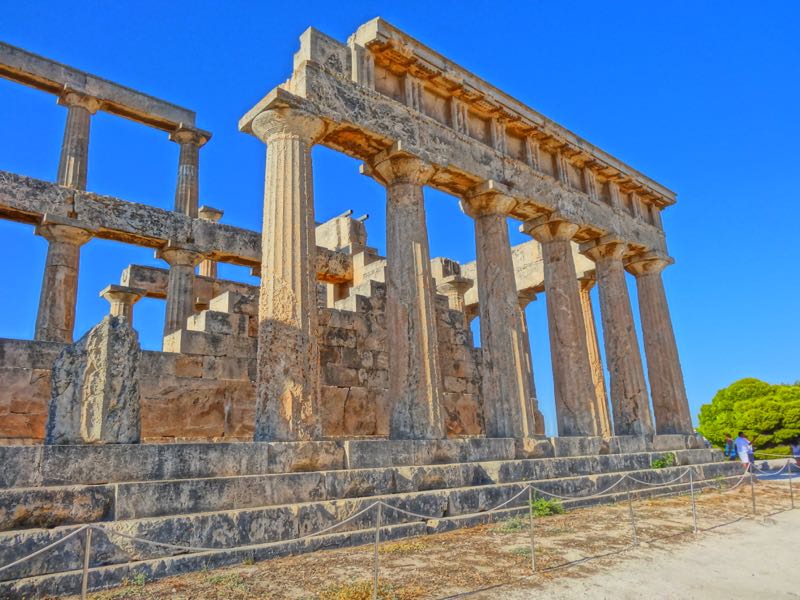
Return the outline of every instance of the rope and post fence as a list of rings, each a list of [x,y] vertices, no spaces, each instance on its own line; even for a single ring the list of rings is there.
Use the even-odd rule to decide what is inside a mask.
[[[379,587],[381,533],[384,526],[384,510],[423,521],[438,521],[475,516],[483,516],[500,511],[526,494],[529,519],[529,536],[531,551],[531,573],[537,573],[534,502],[538,494],[557,500],[562,504],[567,504],[611,497],[611,504],[619,502],[620,492],[611,492],[626,480],[632,481],[642,487],[624,492],[627,500],[633,547],[638,546],[639,538],[633,501],[634,493],[647,492],[648,499],[687,494],[681,490],[652,495],[651,490],[688,486],[688,494],[691,498],[692,530],[695,536],[701,531],[697,517],[696,492],[697,484],[719,484],[723,481],[738,479],[736,483],[721,493],[726,494],[738,489],[749,476],[751,490],[752,514],[757,515],[755,488],[755,472],[770,476],[776,476],[788,469],[790,501],[791,510],[795,508],[792,481],[792,469],[788,461],[782,468],[774,472],[768,472],[754,467],[740,475],[695,480],[694,469],[690,466],[668,482],[652,483],[639,479],[627,473],[621,474],[618,480],[599,493],[577,496],[565,496],[546,491],[529,482],[519,492],[491,509],[454,517],[421,514],[393,506],[382,500],[377,500],[346,518],[320,530],[295,538],[226,548],[193,546],[154,541],[120,532],[102,524],[95,523],[82,525],[62,538],[8,564],[0,567],[0,572],[6,571],[44,554],[84,533],[81,580],[81,599],[86,600],[89,586],[90,563],[93,531],[98,531],[110,536],[182,552],[219,552],[235,550],[254,550],[291,542],[303,541],[326,534],[374,510],[376,514],[374,529],[372,577],[372,599],[377,600]],[[688,482],[679,482],[688,475]]]

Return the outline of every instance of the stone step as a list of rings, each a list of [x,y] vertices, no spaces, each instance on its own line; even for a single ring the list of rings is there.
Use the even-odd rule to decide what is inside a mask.
[[[244,315],[216,311],[214,310],[204,310],[199,313],[188,317],[186,325],[187,330],[211,334],[245,336],[248,336],[248,318]]]
[[[257,290],[254,289],[253,294],[248,295],[231,291],[225,292],[211,299],[209,303],[209,310],[232,314],[240,314],[250,316],[257,316],[258,309],[257,294]]]
[[[633,454],[569,458],[527,459],[421,466],[342,470],[132,482],[102,485],[37,487],[0,490],[0,531],[37,527],[54,527],[63,525],[270,506],[302,502],[308,500],[331,500],[532,480],[545,480],[560,477],[648,469],[654,458],[662,458],[666,453],[639,453]],[[704,463],[714,459],[707,450],[685,450],[675,452],[680,465]]]
[[[292,442],[264,442],[78,445],[74,446],[0,446],[0,488],[93,484],[271,474],[289,472],[480,462],[533,458],[576,456],[600,456],[662,450],[682,450],[680,438],[671,445],[656,443],[658,435],[650,448],[632,438],[623,443],[616,437],[613,444],[583,442],[567,446],[557,438],[516,442],[512,439],[496,438],[470,438],[422,441],[410,440],[367,440]],[[720,461],[719,451],[704,450]]]
[[[334,500],[322,500],[252,509],[243,509],[117,521],[103,524],[108,530],[155,541],[199,548],[231,548],[237,546],[290,540],[331,526],[353,516],[379,499],[394,507],[438,519],[484,512],[509,500],[523,489],[527,483],[517,482]],[[136,542],[108,533],[94,532],[92,547],[92,563],[105,565],[164,558],[183,551]],[[79,569],[82,562],[82,542],[77,535],[49,553],[41,555],[15,568],[0,572],[0,581]],[[53,542],[75,530],[78,526],[66,526],[53,529],[33,529],[0,534],[0,565],[5,565]],[[621,472],[547,479],[534,483],[541,490],[567,496],[583,496],[601,492],[618,481]],[[739,474],[741,466],[728,462],[693,465],[695,480],[712,479],[719,475]],[[648,469],[629,472],[639,479],[652,483],[669,482],[685,468],[673,467],[658,470]],[[374,515],[366,512],[341,525],[336,532],[355,531],[372,527]],[[397,525],[418,520],[387,508],[384,512],[384,524]],[[617,493],[639,489],[641,485],[626,479],[613,489]],[[528,498],[520,496],[509,507],[524,506]]]
[[[251,358],[256,356],[257,338],[246,335],[230,335],[218,333],[204,333],[200,331],[192,331],[185,329],[181,329],[164,337],[163,346],[163,352],[210,356],[223,356]]]
[[[124,581],[132,581],[137,576],[143,576],[148,582],[156,579],[239,564],[246,561],[252,562],[328,549],[369,544],[374,542],[374,527],[355,531],[335,532],[299,541],[289,541],[243,549],[193,553],[127,563],[99,566],[92,562],[88,582],[89,590],[98,590],[118,585]],[[30,598],[59,597],[77,593],[81,588],[82,574],[79,569],[38,576],[33,576],[11,581],[0,581],[0,598]],[[381,528],[381,542],[387,542],[427,534],[429,529],[425,522],[407,523]]]

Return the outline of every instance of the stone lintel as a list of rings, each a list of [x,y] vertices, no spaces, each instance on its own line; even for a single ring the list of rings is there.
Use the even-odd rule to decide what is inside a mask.
[[[0,42],[0,76],[59,96],[67,85],[71,90],[98,99],[102,104],[102,110],[124,117],[143,124],[167,131],[171,131],[182,122],[194,127],[195,119],[195,112],[140,92],[5,43]]]
[[[261,233],[203,219],[194,219],[185,215],[155,207],[89,192],[69,189],[56,184],[0,170],[0,218],[35,225],[39,225],[46,214],[51,221],[58,219],[73,219],[78,227],[92,229],[95,237],[152,248],[161,248],[169,239],[191,241],[207,258],[221,262],[250,267],[259,267],[261,259]],[[341,283],[353,280],[352,256],[318,247],[316,254],[318,279],[331,283]]]
[[[516,123],[518,128],[547,137],[571,154],[584,156],[584,160],[597,164],[596,168],[615,172],[626,179],[659,196],[662,202],[674,203],[676,195],[672,191],[543,115],[485,81],[399,29],[379,17],[359,26],[349,41],[370,50],[374,61],[380,62],[396,73],[412,74],[416,71],[424,74],[440,95],[463,97],[465,102],[491,108],[496,116]]]
[[[581,190],[559,184],[550,176],[520,160],[512,158],[426,115],[416,112],[401,102],[351,80],[349,69],[335,73],[324,63],[306,59],[296,68],[291,83],[293,91],[316,105],[318,113],[330,123],[330,129],[320,143],[360,160],[369,161],[374,154],[390,146],[401,136],[406,143],[408,151],[434,165],[439,170],[427,185],[461,197],[479,182],[491,179],[508,183],[518,201],[510,216],[523,222],[546,211],[565,211],[586,229],[615,231],[626,240],[650,248],[664,247],[664,232],[650,223],[611,206],[599,199],[594,200]]]
[[[219,222],[224,214],[224,210],[213,207],[204,205],[199,207],[198,212],[198,218],[209,221],[215,222]]]

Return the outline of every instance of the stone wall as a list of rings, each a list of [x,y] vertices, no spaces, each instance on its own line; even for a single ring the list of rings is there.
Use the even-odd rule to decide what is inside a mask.
[[[322,378],[320,410],[323,418],[323,435],[327,437],[389,435],[390,400],[387,396],[388,378],[387,338],[385,324],[385,284],[370,281],[370,297],[356,293],[336,304],[346,309],[324,308],[320,314]],[[471,333],[462,313],[450,310],[444,297],[437,298],[437,323],[444,389],[445,418],[448,435],[473,435],[482,433],[482,424],[478,362],[479,351],[474,348]]]
[[[255,328],[243,325],[252,315],[252,302],[225,302],[226,313],[215,310],[203,311],[190,319],[189,325],[203,324],[195,330],[181,330],[177,335],[185,337],[180,353],[143,351],[139,371],[143,441],[217,440],[252,440],[255,403],[255,358],[247,339],[254,343]],[[388,360],[385,318],[385,284],[371,280],[333,308],[321,308],[319,317],[322,376],[320,407],[324,437],[387,436],[389,431]],[[0,443],[26,443],[42,441],[51,391],[51,367],[65,344],[16,340],[0,340]],[[449,309],[445,297],[437,297],[437,322],[444,391],[444,414],[448,435],[474,435],[483,432],[479,371],[480,351],[474,348],[471,333],[462,313]]]
[[[43,440],[48,410],[48,403],[51,392],[51,371],[53,363],[65,344],[53,342],[42,342],[23,340],[0,339],[0,443],[9,444],[20,444]]]

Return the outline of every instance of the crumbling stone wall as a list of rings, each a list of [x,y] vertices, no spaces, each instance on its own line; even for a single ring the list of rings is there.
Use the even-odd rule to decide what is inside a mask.
[[[185,331],[191,343],[183,346],[183,353],[143,351],[140,364],[141,434],[144,441],[205,440],[247,440],[252,439],[255,409],[255,358],[250,351],[239,357],[248,337],[254,340],[255,328],[244,324],[255,323],[251,303],[232,300],[223,305],[232,312],[204,311],[191,318],[203,322],[205,331]],[[320,407],[324,437],[386,436],[389,432],[388,361],[385,315],[385,284],[373,280],[364,288],[337,303],[337,308],[321,307],[319,317],[322,376]],[[64,344],[9,340],[0,341],[0,443],[42,441],[50,396],[52,365]],[[475,435],[483,432],[480,390],[480,351],[474,348],[471,333],[462,312],[450,310],[444,297],[437,298],[437,324],[444,390],[444,413],[448,435]]]

